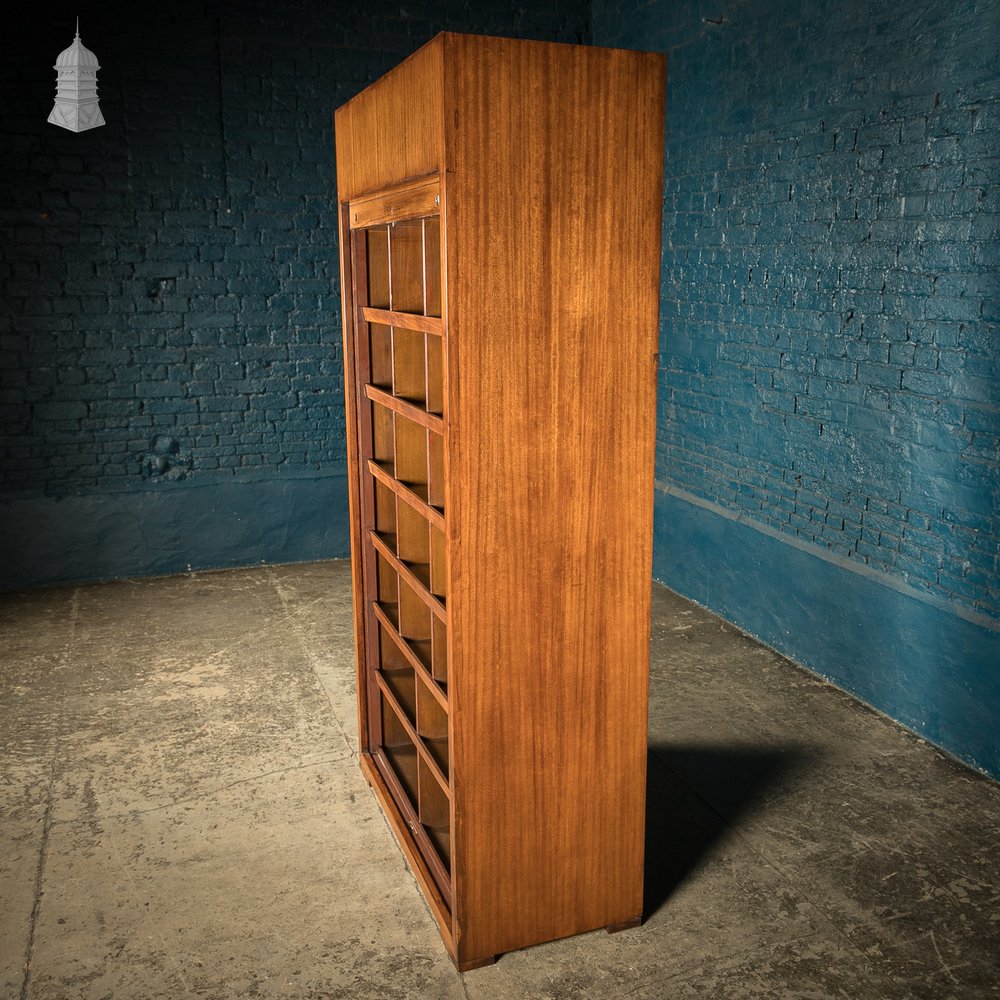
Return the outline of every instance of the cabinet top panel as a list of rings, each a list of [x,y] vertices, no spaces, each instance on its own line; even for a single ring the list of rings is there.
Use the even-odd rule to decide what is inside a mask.
[[[423,175],[438,172],[443,158],[443,103],[442,96],[444,35],[438,35],[335,112],[338,196],[344,201]]]
[[[543,72],[533,83],[537,107],[551,106],[568,121],[587,102],[596,113],[614,113],[612,103],[600,103],[613,92],[629,112],[628,102],[645,91],[641,81],[651,74],[663,83],[664,57],[660,54],[516,39],[442,32],[335,112],[338,196],[343,202],[425,176],[454,169],[461,145],[477,146],[488,140],[495,116],[505,109],[491,105],[489,98],[502,96],[523,72],[542,67]],[[488,103],[476,109],[466,108],[459,128],[461,93],[471,89],[486,96]]]

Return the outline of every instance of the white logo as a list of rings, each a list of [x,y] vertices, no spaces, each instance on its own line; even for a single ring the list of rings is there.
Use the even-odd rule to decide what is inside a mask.
[[[78,132],[104,125],[105,121],[101,112],[97,95],[97,72],[100,68],[96,55],[82,44],[79,33],[79,18],[73,43],[58,56],[54,68],[57,74],[56,98],[47,122]]]

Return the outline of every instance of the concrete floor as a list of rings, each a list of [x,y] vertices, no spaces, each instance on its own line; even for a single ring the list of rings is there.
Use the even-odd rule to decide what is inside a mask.
[[[4,595],[0,607],[0,998],[417,998],[925,998],[1000,997],[1000,789],[663,588],[654,588],[647,919],[642,928],[612,936],[600,932],[508,955],[492,966],[460,976],[447,958],[430,915],[358,768],[348,565],[324,562]]]

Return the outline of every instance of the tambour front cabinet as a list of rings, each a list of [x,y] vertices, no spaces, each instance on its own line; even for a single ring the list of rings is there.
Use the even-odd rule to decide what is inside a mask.
[[[597,928],[620,929],[641,920],[665,63],[655,54],[442,33],[335,113],[360,734],[363,769],[399,839],[459,969],[470,969],[512,949]]]

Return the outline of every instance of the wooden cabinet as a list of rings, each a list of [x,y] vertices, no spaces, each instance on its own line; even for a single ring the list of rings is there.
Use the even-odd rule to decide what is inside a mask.
[[[654,54],[443,33],[335,113],[359,707],[363,769],[399,839],[459,968],[470,969],[512,949],[602,927],[632,926],[641,918],[665,62]]]

